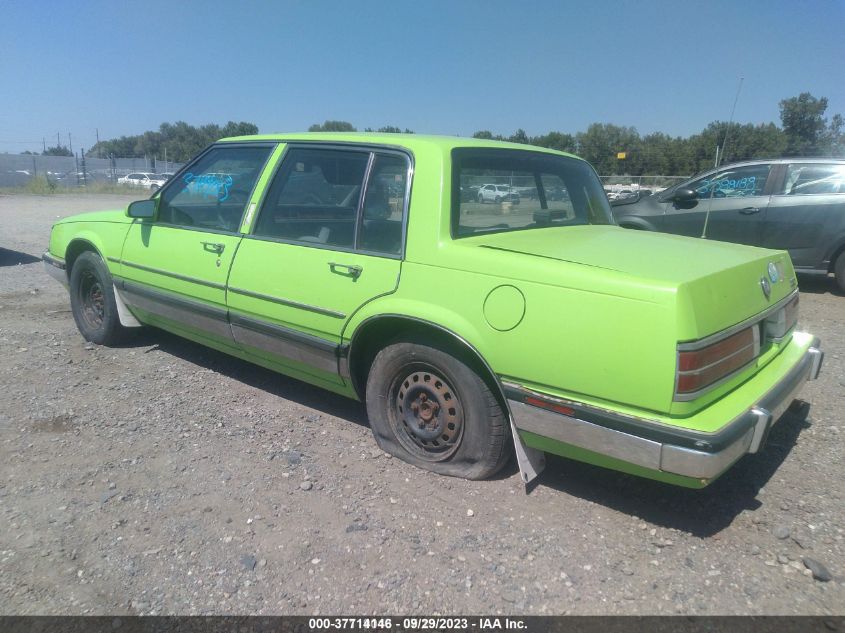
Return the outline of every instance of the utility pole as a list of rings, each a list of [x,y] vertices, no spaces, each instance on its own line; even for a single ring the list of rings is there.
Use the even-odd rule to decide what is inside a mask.
[[[57,132],[57,147],[59,147],[61,146],[60,139],[60,134],[61,133]]]
[[[43,153],[46,153],[46,138],[44,137],[42,137],[43,151]]]
[[[97,155],[99,159],[100,158],[102,157],[102,152],[99,143],[99,139],[98,128],[95,128],[96,141],[98,149]]]
[[[72,139],[71,134],[72,133],[68,132],[69,142],[69,150],[73,155],[72,143]]]

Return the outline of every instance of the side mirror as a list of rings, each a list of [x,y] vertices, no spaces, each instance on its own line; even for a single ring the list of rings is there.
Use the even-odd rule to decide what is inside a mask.
[[[127,208],[126,213],[127,216],[133,218],[150,219],[154,218],[156,214],[158,201],[155,199],[148,199],[131,202]]]
[[[671,200],[676,203],[686,203],[694,201],[698,199],[698,193],[694,189],[683,187],[674,191],[672,195]]]

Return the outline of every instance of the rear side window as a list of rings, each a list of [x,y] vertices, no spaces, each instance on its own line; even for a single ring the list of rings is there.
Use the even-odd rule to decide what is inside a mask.
[[[482,233],[589,224],[611,224],[612,220],[607,197],[595,172],[586,162],[574,158],[521,150],[471,149],[453,150],[452,199],[452,233],[455,238]]]
[[[352,248],[354,244],[356,219],[369,157],[369,152],[347,151],[324,149],[292,148],[288,153],[266,196],[254,233],[258,236]]]
[[[171,180],[162,193],[159,205],[159,222],[200,229],[233,232],[238,230],[245,207],[257,180],[272,150],[272,146],[219,146],[211,149],[202,155],[181,174],[179,180]],[[137,179],[145,179],[144,175],[136,173]]]
[[[376,154],[366,190],[361,223],[359,227],[358,246],[360,250],[393,255],[399,255],[401,251],[403,227],[404,204],[407,190],[409,165],[406,157],[398,155],[386,155]]]
[[[785,181],[782,189],[779,193],[783,195],[813,195],[845,193],[845,164],[827,164],[812,163],[808,164],[788,164]]]

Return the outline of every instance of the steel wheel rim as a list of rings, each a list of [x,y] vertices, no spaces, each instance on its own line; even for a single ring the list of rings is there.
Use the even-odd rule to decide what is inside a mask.
[[[453,456],[460,446],[464,430],[464,413],[458,396],[448,380],[444,378],[441,372],[432,367],[415,365],[398,372],[389,392],[389,405],[391,409],[391,425],[400,444],[413,455],[427,461],[443,461]]]
[[[81,276],[79,290],[79,295],[81,307],[81,314],[83,319],[88,326],[93,329],[98,329],[103,323],[105,316],[105,299],[102,286],[98,278],[90,271],[85,270]]]

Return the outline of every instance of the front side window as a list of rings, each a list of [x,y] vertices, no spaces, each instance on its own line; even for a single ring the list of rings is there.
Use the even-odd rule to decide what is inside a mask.
[[[326,149],[292,148],[287,153],[282,164],[269,189],[258,219],[254,233],[258,236],[301,242],[321,244],[350,248],[354,246],[355,228],[365,175],[370,153]]]
[[[788,165],[784,186],[778,194],[785,195],[812,195],[845,193],[845,164],[829,164],[812,163],[808,164],[792,164]]]
[[[403,154],[372,152],[368,150],[305,148],[294,147],[287,152],[266,196],[254,230],[255,236],[388,255],[400,255],[401,251],[408,183],[409,159]]]
[[[272,150],[272,146],[236,146],[228,147],[224,145],[213,148],[202,155],[181,174],[178,180],[171,180],[161,194],[158,216],[159,222],[202,229],[234,232],[238,230],[246,204]]]
[[[612,217],[606,195],[596,174],[586,162],[577,159],[536,152],[513,150],[495,150],[457,149],[453,152],[452,197],[452,227],[454,236],[459,237],[482,233],[585,224],[611,224]]]
[[[690,183],[688,187],[695,190],[699,199],[716,198],[726,198],[756,196],[762,195],[771,170],[771,165],[747,165],[723,170],[706,176]]]

